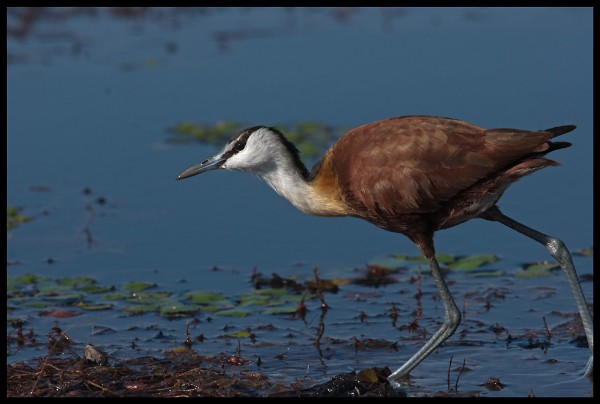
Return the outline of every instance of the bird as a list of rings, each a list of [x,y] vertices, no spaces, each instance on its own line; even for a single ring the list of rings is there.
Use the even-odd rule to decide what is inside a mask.
[[[219,153],[181,172],[176,179],[181,180],[212,170],[220,169],[241,171],[256,175],[303,213],[319,216],[348,216],[362,219],[388,231],[403,234],[413,242],[425,258],[442,300],[445,312],[442,325],[418,351],[387,377],[390,383],[397,383],[409,377],[411,371],[455,332],[461,322],[461,314],[445,281],[435,256],[434,233],[477,218],[500,223],[544,245],[563,270],[575,299],[591,353],[583,374],[590,377],[593,372],[593,322],[569,251],[563,241],[530,228],[505,215],[496,204],[511,184],[523,177],[541,169],[560,164],[545,157],[546,153],[572,146],[569,142],[551,140],[576,129],[574,125],[558,126],[543,130],[486,129],[458,119],[426,115],[411,115],[390,118],[366,124],[350,130],[332,145],[309,171],[301,160],[298,149],[277,128],[270,126],[254,126],[235,133]]]

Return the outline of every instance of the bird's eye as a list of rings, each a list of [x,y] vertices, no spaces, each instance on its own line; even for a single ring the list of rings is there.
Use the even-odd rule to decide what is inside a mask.
[[[235,152],[239,152],[243,150],[245,146],[245,142],[243,142],[239,141],[235,143],[233,149]]]

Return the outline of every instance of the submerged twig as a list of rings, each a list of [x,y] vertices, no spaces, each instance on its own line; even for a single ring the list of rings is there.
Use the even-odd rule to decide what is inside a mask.
[[[551,339],[552,335],[547,324],[546,319],[543,315],[542,318],[546,331],[548,339],[549,340]]]
[[[455,391],[458,392],[458,384],[460,377],[462,374],[465,368],[466,363],[466,359],[463,359],[463,363],[461,367],[460,368],[459,375],[458,373],[457,379],[455,385]]]
[[[89,249],[91,249],[92,246],[94,241],[91,233],[90,226],[91,223],[95,215],[95,211],[90,203],[86,206],[86,210],[89,212],[86,218],[83,229],[83,233],[85,234],[85,239]]]
[[[325,301],[324,296],[322,290],[321,281],[318,275],[318,269],[316,266],[313,268],[313,272],[315,277],[315,284],[317,292],[321,302],[321,306],[322,310],[327,311],[328,307],[327,303]]]
[[[451,390],[450,383],[451,366],[453,359],[453,355],[451,355],[449,362],[447,374],[447,388],[449,392]]]

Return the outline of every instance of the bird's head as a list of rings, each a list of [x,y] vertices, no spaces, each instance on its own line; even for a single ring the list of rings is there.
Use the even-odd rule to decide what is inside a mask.
[[[304,176],[306,169],[300,160],[295,146],[290,142],[275,127],[257,126],[241,130],[230,139],[221,152],[183,171],[177,178],[178,180],[187,178],[208,171],[217,169],[238,170],[261,175],[277,168],[279,162],[286,161],[292,161]]]

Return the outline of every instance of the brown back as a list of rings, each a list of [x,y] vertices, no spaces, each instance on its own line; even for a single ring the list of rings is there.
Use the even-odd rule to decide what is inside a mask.
[[[550,132],[509,129],[497,129],[487,130],[465,122],[448,118],[425,116],[408,116],[379,121],[359,127],[349,132],[328,151],[333,155],[333,164],[344,199],[356,216],[362,217],[386,228],[381,218],[421,215],[438,211],[446,204],[474,185],[491,179],[523,161],[545,154],[552,147],[548,140],[556,134]]]

